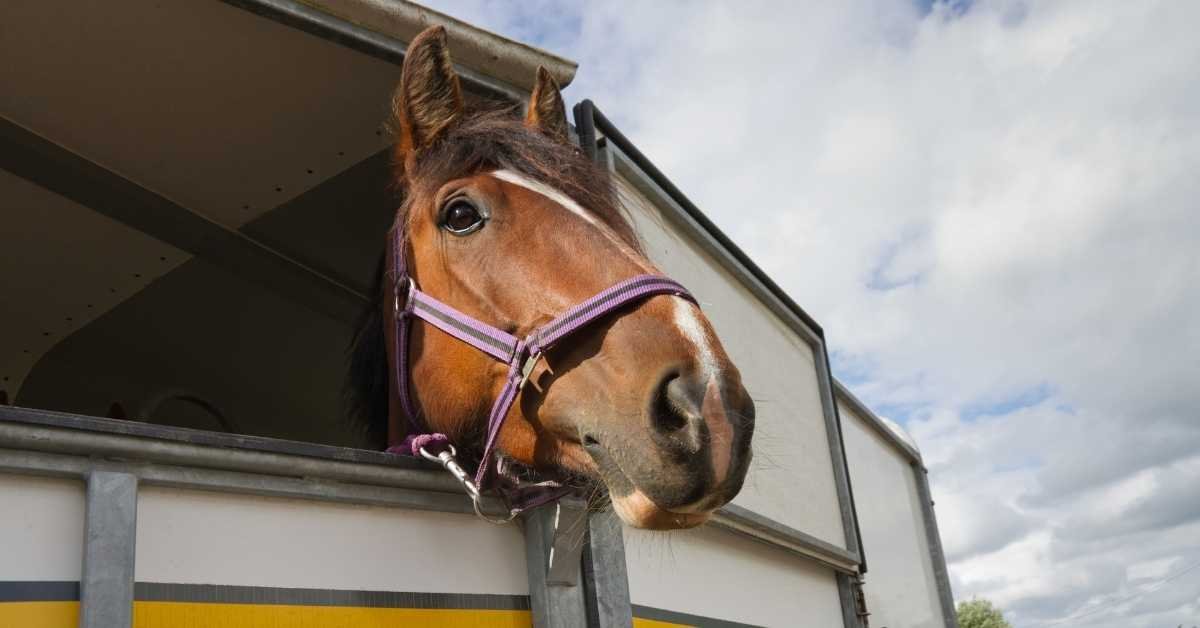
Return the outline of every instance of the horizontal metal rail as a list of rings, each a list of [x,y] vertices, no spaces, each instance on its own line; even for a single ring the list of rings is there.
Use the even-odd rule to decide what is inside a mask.
[[[718,510],[713,517],[711,525],[798,555],[815,560],[842,573],[853,574],[858,573],[859,556],[837,546],[736,505],[730,504]]]
[[[318,478],[324,480],[459,494],[462,488],[450,475],[433,470],[428,471],[377,465],[326,460],[269,452],[231,449],[50,427],[0,422],[0,448],[122,460],[129,460],[206,469],[216,469],[294,478]]]
[[[465,495],[419,489],[349,483],[313,478],[297,478],[132,461],[115,460],[85,456],[0,448],[0,472],[37,476],[85,478],[94,472],[124,473],[134,476],[143,485],[273,497],[303,499],[329,502],[392,507],[473,515],[472,503]],[[492,503],[488,511],[498,517],[506,512],[499,504]]]

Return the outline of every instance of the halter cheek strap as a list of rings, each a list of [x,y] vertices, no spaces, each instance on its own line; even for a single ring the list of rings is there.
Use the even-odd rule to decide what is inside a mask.
[[[506,475],[495,454],[496,439],[511,408],[543,353],[570,335],[626,305],[657,295],[674,295],[695,302],[694,297],[679,283],[659,275],[638,275],[618,283],[569,309],[557,317],[520,338],[465,314],[420,290],[408,274],[401,230],[395,229],[391,243],[393,282],[392,302],[395,324],[391,357],[395,390],[408,423],[407,435],[401,445],[389,447],[388,452],[425,457],[440,463],[458,479],[475,502],[478,513],[480,492],[491,488],[494,477]],[[507,365],[508,371],[505,384],[490,412],[480,464],[472,479],[458,464],[455,450],[445,435],[430,433],[414,406],[409,386],[408,346],[409,320],[419,319]],[[521,484],[510,478],[509,486],[498,487],[508,503],[512,515],[562,496],[570,490],[553,482]]]

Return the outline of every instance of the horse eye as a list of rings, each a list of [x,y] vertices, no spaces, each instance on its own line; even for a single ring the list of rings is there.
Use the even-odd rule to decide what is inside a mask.
[[[477,208],[467,200],[459,199],[452,202],[443,212],[442,225],[449,232],[456,235],[466,235],[478,230],[484,225],[485,219]]]

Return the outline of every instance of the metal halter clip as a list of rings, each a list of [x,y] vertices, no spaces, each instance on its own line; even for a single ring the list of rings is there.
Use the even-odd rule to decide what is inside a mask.
[[[509,523],[516,515],[517,511],[510,511],[509,517],[503,518],[491,517],[483,512],[481,503],[482,497],[478,488],[471,477],[461,465],[456,460],[456,449],[451,445],[447,445],[447,449],[435,455],[421,447],[419,451],[422,457],[440,464],[456,479],[462,484],[472,501],[473,509],[478,517],[490,523],[499,525]]]
[[[479,497],[479,491],[471,477],[455,458],[457,452],[453,445],[447,445],[447,448],[436,455],[432,454],[423,447],[419,450],[422,457],[440,464],[461,484],[472,499],[477,501]]]

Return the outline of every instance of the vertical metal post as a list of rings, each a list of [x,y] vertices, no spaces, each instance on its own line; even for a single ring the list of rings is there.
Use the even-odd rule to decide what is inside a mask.
[[[632,610],[621,521],[610,507],[602,511],[592,512],[588,519],[588,537],[583,559],[585,595],[588,607],[589,625],[601,628],[632,628]]]
[[[580,584],[581,564],[578,552],[564,557],[564,549],[582,550],[585,516],[581,506],[576,517],[559,516],[569,514],[575,507],[561,500],[523,513],[522,520],[524,525],[527,574],[530,592],[530,603],[534,628],[578,628],[587,625],[587,613],[583,588]],[[571,548],[571,542],[579,544],[577,548]]]
[[[133,612],[137,493],[138,483],[136,476],[126,473],[93,471],[88,474],[87,482],[85,534],[80,595],[80,628],[128,628],[132,626]]]
[[[939,600],[944,622],[947,628],[958,628],[957,616],[946,564],[935,515],[926,470],[920,461],[912,463],[927,541],[933,573],[936,583]]]
[[[853,576],[838,572],[836,576],[840,605],[842,610],[843,618],[843,624],[845,628],[866,628],[859,615],[857,602],[855,596]]]
[[[612,509],[607,509],[589,514],[587,543],[583,557],[584,586],[588,615],[588,625],[601,628],[632,628],[632,608],[621,522]],[[589,99],[576,104],[573,111],[579,144],[590,159],[615,176],[615,165],[606,144],[598,141],[594,118],[594,105]]]
[[[813,351],[820,390],[820,397],[823,410],[841,517],[847,551],[858,556],[860,573],[867,574],[867,557],[861,541],[861,535],[845,449],[840,416],[837,405],[827,347],[822,332],[818,341],[810,345]]]

